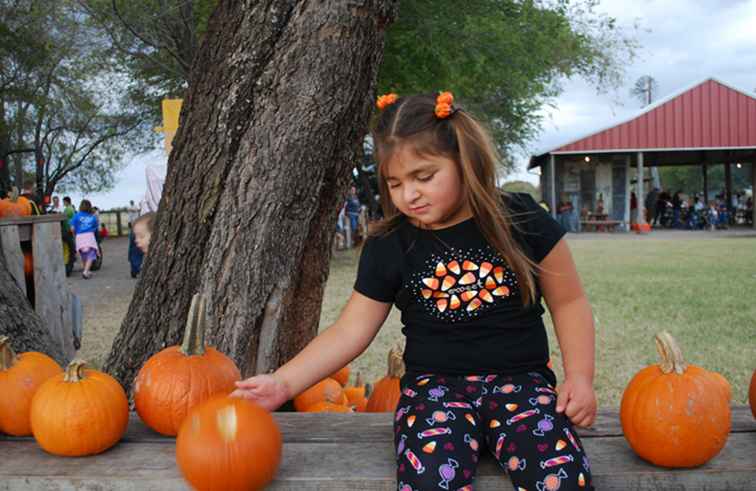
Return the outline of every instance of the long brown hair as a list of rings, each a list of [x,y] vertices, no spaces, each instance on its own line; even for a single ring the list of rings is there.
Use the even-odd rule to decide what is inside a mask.
[[[383,235],[392,231],[400,224],[404,217],[391,200],[385,173],[393,154],[404,144],[409,144],[418,156],[441,156],[454,161],[457,165],[464,189],[463,196],[472,211],[476,223],[484,237],[506,261],[518,278],[524,305],[532,303],[535,297],[535,270],[537,266],[525,253],[511,234],[513,224],[510,212],[505,205],[505,194],[496,187],[496,166],[499,156],[486,129],[471,114],[455,105],[452,115],[442,120],[435,116],[436,95],[424,94],[400,98],[382,111],[372,131],[378,165],[378,182],[384,219],[371,230],[371,235]]]

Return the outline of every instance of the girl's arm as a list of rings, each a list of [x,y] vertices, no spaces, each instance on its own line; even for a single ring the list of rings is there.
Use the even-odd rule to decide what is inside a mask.
[[[351,296],[336,322],[310,342],[301,352],[271,375],[259,375],[236,383],[238,388],[232,395],[253,400],[270,410],[274,409],[303,391],[346,365],[364,351],[380,329],[390,310],[391,304],[373,300],[355,291]]]
[[[565,378],[560,390],[557,405],[557,412],[564,410],[574,423],[583,426],[591,425],[595,416],[596,404],[593,386],[595,363],[595,335],[591,308],[582,286],[567,243],[563,237],[540,264],[539,281],[543,295],[550,311],[562,354]]]

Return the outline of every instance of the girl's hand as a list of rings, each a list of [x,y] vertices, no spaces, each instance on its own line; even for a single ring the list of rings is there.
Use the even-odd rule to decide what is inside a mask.
[[[595,394],[592,383],[587,379],[579,377],[565,378],[564,383],[558,385],[556,389],[558,394],[556,411],[559,413],[564,412],[573,424],[580,427],[590,427],[593,423],[595,419],[597,408],[597,403]]]
[[[273,375],[265,374],[251,377],[245,380],[235,382],[237,389],[231,393],[231,397],[237,397],[246,399],[255,402],[267,410],[272,411],[276,409],[291,398],[288,388],[285,384]]]

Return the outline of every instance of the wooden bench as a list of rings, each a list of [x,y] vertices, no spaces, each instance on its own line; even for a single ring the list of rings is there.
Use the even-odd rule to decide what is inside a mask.
[[[619,220],[582,220],[580,221],[583,231],[615,231],[617,226],[618,226],[624,223]]]
[[[275,413],[284,437],[283,460],[276,479],[269,490],[396,490],[392,433],[392,414],[331,414]],[[101,455],[83,458],[62,458],[48,455],[30,438],[0,437],[0,491],[54,490],[188,490],[175,464],[175,440],[158,435],[145,427],[133,414],[127,434],[118,445]],[[643,461],[632,452],[622,434],[617,411],[601,411],[593,429],[579,431],[592,462],[594,484],[598,490],[737,490],[756,489],[756,424],[747,406],[733,407],[731,433],[724,449],[710,462],[698,468],[673,470],[656,467]],[[481,460],[475,484],[476,491],[510,489],[509,480],[488,456]]]

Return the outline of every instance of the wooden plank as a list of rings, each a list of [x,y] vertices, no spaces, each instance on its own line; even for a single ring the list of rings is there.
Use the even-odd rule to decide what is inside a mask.
[[[389,442],[393,440],[392,417],[390,413],[372,413],[338,414],[281,412],[272,414],[279,424],[285,443],[334,443],[355,441],[355,427],[360,429],[360,442]],[[617,410],[606,409],[599,412],[596,422],[591,429],[578,428],[577,431],[582,438],[586,439],[610,436],[623,436]],[[175,439],[157,433],[144,425],[136,414],[132,412],[127,432],[123,438],[123,442],[165,443],[172,444]],[[748,406],[732,406],[732,416],[731,433],[752,433],[756,439],[756,423]],[[29,437],[18,438],[0,434],[0,440],[30,440]]]
[[[0,445],[0,491],[32,490],[111,489],[116,490],[137,489],[188,490],[175,465],[175,446],[156,443],[122,443],[101,455],[75,459],[55,457],[47,454],[31,441],[2,441]],[[601,490],[722,490],[751,489],[756,479],[756,441],[753,434],[732,434],[722,453],[700,468],[671,470],[653,466],[636,457],[622,437],[600,437],[587,440],[584,445],[591,458],[595,487]],[[395,490],[395,453],[390,443],[378,447],[361,443],[339,443],[315,444],[288,443],[284,445],[282,463],[275,481],[268,489],[277,491],[302,490]],[[474,488],[479,491],[489,491],[509,488],[508,479],[490,456],[485,455],[479,467]]]
[[[0,241],[8,269],[11,275],[14,279],[21,290],[26,294],[26,282],[24,272],[24,257],[20,245],[20,240],[17,226],[10,226],[8,227],[0,227]]]
[[[47,326],[55,342],[60,346],[68,361],[75,355],[73,340],[71,305],[71,300],[66,281],[62,250],[62,241],[60,224],[56,222],[41,222],[34,225],[32,244],[34,259],[34,271],[36,310]]]
[[[45,215],[37,215],[22,217],[4,218],[0,220],[0,228],[7,225],[30,224],[40,223],[59,222],[66,220],[66,214],[47,214]]]

